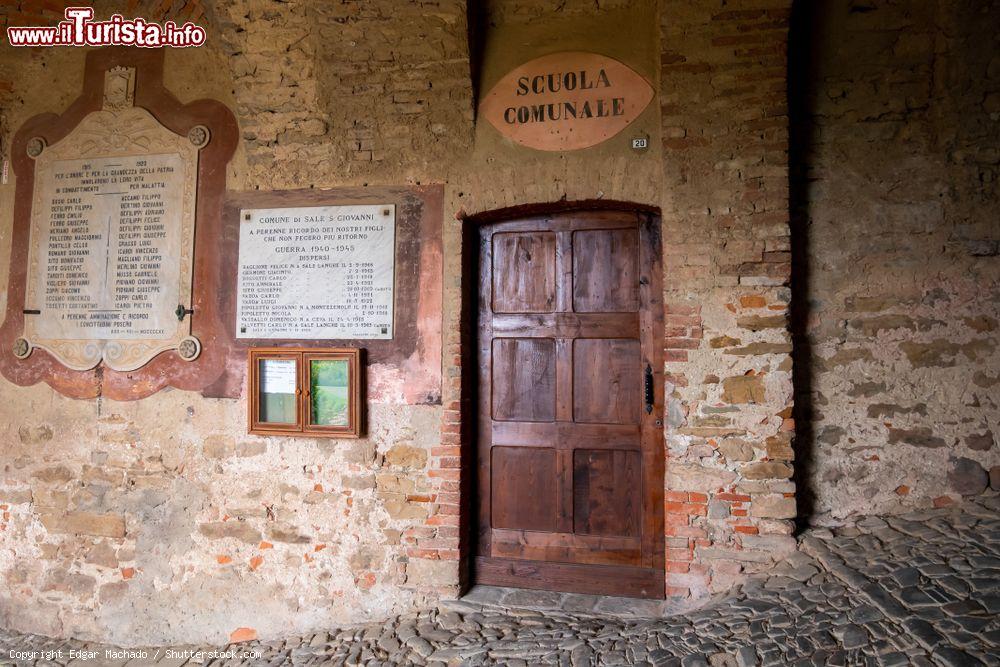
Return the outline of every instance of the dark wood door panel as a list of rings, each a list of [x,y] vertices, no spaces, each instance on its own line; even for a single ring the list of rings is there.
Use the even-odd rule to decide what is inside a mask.
[[[578,422],[612,424],[639,424],[642,407],[643,381],[642,360],[639,339],[588,339],[580,338],[574,342],[573,365],[574,420]]]
[[[498,528],[550,531],[557,531],[559,522],[559,505],[558,490],[553,481],[557,476],[556,451],[550,448],[533,448],[496,446],[492,448],[491,474],[493,487],[491,500],[492,506],[491,525]]]
[[[496,233],[493,238],[493,310],[497,313],[544,313],[553,311],[556,298],[556,235],[550,232]]]
[[[503,421],[552,421],[555,417],[555,342],[550,339],[497,338],[493,340],[492,371],[492,391],[493,419]]]
[[[575,312],[635,312],[639,310],[638,255],[638,231],[634,229],[577,231],[573,233],[573,304]]]
[[[575,449],[574,454],[573,488],[574,492],[574,532],[578,534],[637,537],[641,531],[642,492],[641,455],[638,451]]]

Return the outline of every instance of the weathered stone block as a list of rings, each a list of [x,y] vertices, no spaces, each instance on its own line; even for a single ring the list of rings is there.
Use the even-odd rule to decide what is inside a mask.
[[[370,475],[345,476],[341,478],[341,484],[343,488],[357,490],[363,490],[375,488],[376,484],[376,480],[374,475],[368,474]]]
[[[790,354],[793,346],[789,343],[778,343],[754,342],[741,347],[726,349],[723,354],[741,356],[752,356],[772,354]]]
[[[21,442],[25,444],[37,444],[51,440],[53,436],[53,430],[47,425],[41,425],[34,427],[23,425],[18,428],[18,435]]]
[[[748,461],[752,459],[753,455],[753,448],[751,444],[744,440],[733,438],[728,438],[719,443],[719,452],[729,461]]]
[[[117,567],[118,563],[115,548],[106,542],[100,542],[95,544],[88,550],[85,558],[85,562],[105,567],[112,568]]]
[[[124,517],[118,515],[83,512],[58,513],[42,514],[40,520],[50,533],[56,533],[97,536],[120,538],[124,537],[126,532]]]
[[[783,433],[778,435],[767,438],[765,442],[768,459],[789,461],[794,460],[795,456],[791,443],[791,433]]]
[[[827,425],[822,428],[817,436],[817,441],[824,444],[833,445],[837,444],[846,433],[842,427],[834,425]]]
[[[116,485],[121,484],[124,480],[124,473],[119,469],[110,470],[103,468],[86,465],[83,468],[81,478],[85,483],[90,484]]]
[[[792,467],[784,463],[776,461],[768,461],[764,462],[757,462],[745,465],[741,469],[742,475],[747,479],[755,480],[766,479],[786,479],[791,477],[793,473]]]
[[[755,481],[743,479],[736,486],[737,491],[745,494],[794,493],[796,489],[795,483],[791,479],[759,480]]]
[[[458,561],[448,561],[424,559],[411,559],[406,566],[407,585],[421,587],[425,586],[434,587],[454,585],[458,583]]]
[[[31,503],[33,499],[31,489],[14,489],[10,490],[0,491],[0,502],[13,505],[14,504]]]
[[[383,506],[391,518],[401,520],[423,519],[428,517],[430,512],[429,506],[425,503],[418,503],[410,502],[401,497],[387,497],[384,501]]]
[[[236,452],[239,457],[250,457],[262,455],[267,452],[267,443],[262,440],[254,440],[252,441],[240,441],[236,446]]]
[[[267,532],[269,539],[278,542],[296,544],[303,544],[308,543],[312,540],[307,536],[302,534],[293,526],[272,524],[268,526]]]
[[[707,516],[708,519],[724,519],[730,517],[730,505],[728,502],[717,500],[713,500],[708,503]],[[682,538],[686,542],[686,538]]]
[[[411,494],[415,492],[416,485],[414,480],[404,475],[393,474],[389,473],[378,473],[375,477],[377,487],[379,494]]]
[[[977,461],[965,457],[961,457],[953,460],[948,476],[949,485],[954,492],[964,496],[977,495],[985,491],[989,483],[989,476],[987,472]]]
[[[911,406],[904,406],[896,404],[881,403],[877,403],[868,406],[867,411],[867,417],[877,419],[892,418],[899,414],[918,414],[922,416],[927,416],[927,408],[926,404],[921,403]]]
[[[794,525],[793,521],[774,519],[760,519],[757,523],[760,534],[765,535],[771,534],[778,535],[792,535],[794,531]]]
[[[776,494],[770,495],[757,495],[753,496],[751,504],[751,517],[767,518],[790,519],[796,517],[796,503],[795,499]]]
[[[737,475],[731,471],[714,468],[710,468],[694,464],[672,462],[667,468],[666,477],[666,489],[678,491],[692,491],[704,493],[714,491],[731,483],[736,479]]]
[[[762,376],[756,375],[742,375],[723,379],[723,388],[722,401],[733,404],[758,404],[766,402],[765,390]]]
[[[203,453],[206,458],[225,458],[235,454],[236,446],[235,440],[232,436],[218,435],[206,437],[203,443]]]
[[[377,454],[375,444],[366,440],[352,443],[346,447],[341,447],[342,443],[338,443],[338,448],[342,453],[346,462],[359,464],[368,465],[374,462]]]
[[[385,457],[387,464],[402,467],[414,469],[421,469],[425,467],[427,461],[428,455],[426,450],[412,446],[408,444],[398,444],[388,450]]]
[[[76,573],[72,573],[62,567],[48,571],[42,591],[53,591],[65,593],[78,597],[84,597],[93,593],[96,581],[92,576]]]
[[[740,345],[741,343],[740,339],[735,338],[724,335],[722,336],[714,337],[708,341],[711,348],[721,348],[732,347]]]
[[[782,315],[768,316],[753,315],[737,318],[737,326],[752,331],[759,331],[769,329],[786,328],[787,324],[786,316]]]
[[[880,332],[886,330],[900,329],[915,330],[916,326],[912,318],[905,315],[890,314],[865,318],[857,318],[850,321],[850,326],[861,331],[864,336],[875,336]]]
[[[935,436],[929,427],[919,427],[909,430],[889,427],[889,431],[888,440],[889,444],[903,443],[917,447],[932,448],[938,448],[947,446],[946,441],[942,438]]]
[[[870,361],[874,360],[873,352],[866,348],[853,348],[851,349],[840,349],[833,355],[829,358],[821,361],[822,367],[829,368],[847,365],[859,361]]]
[[[956,365],[956,356],[960,353],[971,361],[975,361],[979,356],[991,353],[996,347],[994,340],[988,339],[977,339],[961,344],[945,339],[938,339],[925,343],[906,341],[900,344],[900,348],[915,368],[928,367],[952,367]]]
[[[63,483],[71,480],[76,476],[68,467],[61,465],[40,469],[31,476],[44,482],[53,483]]]
[[[753,549],[768,552],[776,559],[780,559],[793,553],[797,550],[797,542],[795,538],[790,536],[770,534],[771,535],[755,535],[745,534],[740,536],[741,544],[747,549]]]
[[[211,539],[220,539],[231,538],[249,544],[257,544],[261,538],[261,533],[246,522],[237,520],[229,520],[231,521],[204,523],[199,526],[199,532],[207,537]]]
[[[974,451],[988,451],[995,445],[995,439],[992,431],[988,430],[984,433],[980,434],[969,434],[965,439],[967,446]]]
[[[750,562],[765,563],[774,561],[771,555],[760,551],[753,551],[734,549],[729,549],[721,547],[700,547],[695,550],[695,556],[706,561],[712,561],[719,559],[726,561]]]
[[[853,383],[850,389],[847,390],[847,395],[851,397],[872,397],[887,391],[888,388],[885,382],[861,382]]]

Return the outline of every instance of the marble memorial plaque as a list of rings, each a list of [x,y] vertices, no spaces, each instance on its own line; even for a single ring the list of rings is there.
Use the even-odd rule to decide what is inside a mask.
[[[389,339],[393,338],[395,233],[395,205],[377,205],[255,209],[241,211],[236,334],[238,338],[284,339]]]
[[[121,67],[107,73],[104,109],[89,114],[70,134],[50,147],[42,147],[36,161],[26,303],[25,337],[32,346],[45,349],[70,368],[86,371],[102,361],[112,369],[124,371],[137,369],[161,352],[178,348],[190,332],[190,318],[183,313],[190,305],[198,152],[195,140],[172,133],[143,108],[131,106],[132,71]]]

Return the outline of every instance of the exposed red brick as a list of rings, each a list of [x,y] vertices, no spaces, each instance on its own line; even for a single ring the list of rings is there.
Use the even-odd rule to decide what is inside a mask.
[[[257,632],[255,629],[246,627],[240,627],[231,632],[229,638],[230,643],[237,643],[257,640]]]

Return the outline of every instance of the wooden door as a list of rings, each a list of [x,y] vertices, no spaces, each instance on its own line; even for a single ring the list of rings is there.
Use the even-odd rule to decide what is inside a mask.
[[[661,598],[664,590],[662,379],[663,324],[659,220],[642,213],[614,211],[586,211],[487,224],[480,227],[479,254],[477,479],[478,523],[474,579],[477,583],[601,594]]]

